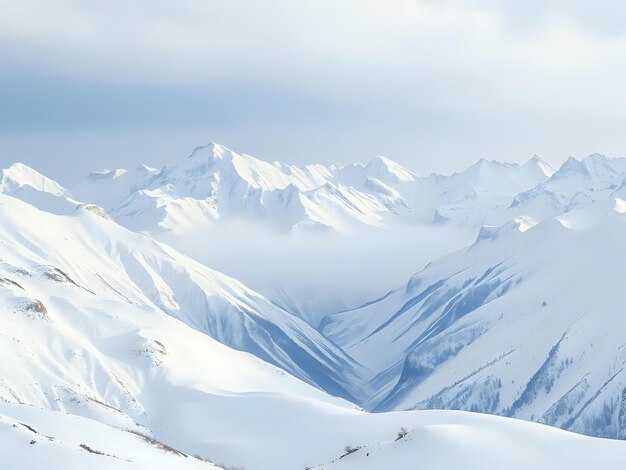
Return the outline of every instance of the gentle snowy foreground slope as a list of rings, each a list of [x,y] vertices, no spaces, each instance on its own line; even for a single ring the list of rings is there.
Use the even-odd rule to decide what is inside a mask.
[[[430,411],[372,414],[317,405],[317,417],[301,422],[294,421],[301,417],[311,418],[304,406],[295,409],[286,402],[285,411],[295,411],[294,420],[271,432],[268,424],[242,419],[240,437],[246,441],[238,445],[236,433],[228,436],[239,451],[239,461],[247,462],[246,469],[357,469],[366,470],[431,468],[436,469],[462,468],[479,470],[486,468],[525,469],[530,468],[575,470],[588,468],[619,469],[626,465],[626,443],[586,437],[531,423],[491,416],[449,411]],[[200,469],[221,468],[198,456],[194,457],[142,433],[130,432],[75,415],[49,411],[32,406],[0,403],[0,465],[4,468],[27,468],[35,470],[54,468],[75,469],[151,469],[155,468]],[[249,441],[251,432],[244,428],[251,422],[253,432],[259,432],[257,441]],[[270,446],[275,452],[260,452],[260,445]],[[212,421],[211,427],[219,427],[220,423]],[[342,447],[339,442],[350,443]],[[348,454],[346,447],[354,451]]]
[[[352,448],[357,450],[346,455],[345,451],[340,457],[328,463],[313,467],[319,470],[445,469],[486,469],[497,468],[514,470],[541,469],[587,469],[592,468],[615,469],[622,468],[626,459],[623,442],[590,438],[535,424],[492,416],[458,412],[424,411],[420,412],[406,412],[405,417],[416,427],[403,429],[395,438],[376,442],[372,440]]]
[[[152,470],[156,468],[166,468],[186,470],[203,470],[218,469],[215,465],[187,455],[153,439],[143,434],[135,434],[88,419],[73,415],[49,411],[31,406],[0,403],[0,467],[4,469],[50,469],[79,470],[90,469],[97,470],[138,469]]]

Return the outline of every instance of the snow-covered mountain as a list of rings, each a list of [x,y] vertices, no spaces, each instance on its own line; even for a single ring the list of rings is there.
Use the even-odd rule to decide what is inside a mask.
[[[190,156],[157,172],[144,168],[130,172],[123,170],[94,173],[72,190],[82,200],[89,200],[94,193],[108,194],[104,205],[121,224],[134,229],[155,232],[162,230],[178,231],[211,223],[221,219],[239,217],[260,221],[280,231],[302,228],[324,229],[329,228],[341,230],[357,224],[380,226],[382,222],[382,213],[402,201],[395,201],[393,195],[387,194],[387,187],[372,175],[384,180],[396,179],[398,174],[404,179],[412,174],[394,164],[378,164],[376,159],[365,167],[340,168],[311,165],[300,168],[278,162],[270,163],[256,159],[246,154],[240,155],[220,145],[212,143],[196,148]],[[361,191],[340,181],[356,179],[363,187]]]
[[[279,231],[298,229],[332,229],[342,232],[365,226],[380,227],[402,221],[429,223],[436,221],[451,220],[476,223],[485,210],[508,206],[516,195],[546,181],[555,170],[536,156],[523,165],[481,161],[464,171],[449,177],[438,175],[420,177],[385,157],[376,157],[367,164],[331,165],[308,165],[301,168],[279,162],[268,163],[245,154],[241,155],[219,144],[212,143],[196,148],[190,156],[158,171],[146,166],[131,171],[122,169],[94,172],[71,191],[78,199],[95,203],[106,208],[117,221],[129,228],[157,233],[164,230],[177,232],[231,218],[245,218],[260,221]]]
[[[467,467],[620,468],[626,464],[625,443],[588,438],[532,423],[455,411],[420,411],[426,408],[470,410],[525,419],[593,436],[626,437],[625,321],[621,312],[626,265],[619,249],[626,232],[626,160],[593,155],[581,161],[570,159],[555,171],[535,156],[523,165],[481,161],[457,175],[421,177],[380,156],[365,164],[297,167],[260,161],[213,144],[197,148],[190,157],[159,170],[148,167],[97,172],[70,191],[21,163],[2,171],[0,182],[0,300],[0,464],[21,463],[40,469],[43,461],[63,462],[67,468],[145,468],[164,465],[179,468],[214,468],[212,462],[258,470],[282,468],[410,468],[418,456],[431,468]],[[221,226],[242,221],[263,226],[287,245],[295,236],[321,237],[406,232],[389,262],[397,266],[415,250],[431,263],[400,287],[355,309],[334,313],[330,299],[304,284],[278,297],[264,295],[204,265],[197,246],[187,246],[194,237],[209,250],[242,249],[260,233],[251,230],[230,244],[216,236]],[[476,240],[463,248],[462,236],[436,250],[416,236],[427,225],[438,237],[466,230]],[[280,246],[271,252],[273,264],[297,264],[316,254],[309,243],[291,250]],[[354,250],[353,259],[370,256],[373,243],[357,244],[347,237],[343,249]],[[359,282],[365,275],[355,262],[345,282]],[[280,289],[285,287],[272,268],[264,273]],[[337,267],[330,260],[321,272],[329,276]]]
[[[70,299],[76,287],[95,296],[113,296],[129,304],[151,306],[236,349],[250,352],[333,394],[358,401],[359,366],[310,326],[237,281],[214,271],[145,236],[130,231],[113,222],[103,210],[94,205],[74,203],[71,207],[61,192],[67,215],[59,215],[44,211],[9,196],[0,195],[0,216],[3,221],[0,231],[0,275],[9,300],[17,305],[21,302],[36,304],[42,296],[31,298],[22,296],[20,288],[35,280],[30,291],[44,287],[58,290],[67,285],[73,288],[67,295]],[[56,282],[39,284],[41,279]]]
[[[41,211],[13,197],[0,194],[0,312],[4,326],[0,335],[0,402],[64,412],[163,440],[188,452],[231,464],[254,464],[249,468],[276,468],[277,455],[263,455],[263,449],[273,448],[277,442],[258,448],[256,432],[279,415],[292,416],[288,411],[315,414],[317,408],[337,407],[337,413],[356,409],[351,403],[332,397],[285,372],[290,370],[311,383],[316,374],[325,383],[346,387],[332,378],[353,367],[343,353],[300,320],[291,317],[239,283],[211,271],[144,236],[127,231],[88,206],[80,206],[70,215],[59,215]],[[78,437],[62,437],[47,430],[59,420],[55,416],[20,418],[28,413],[1,405],[0,413],[37,429],[41,436],[31,436],[48,447],[70,441],[74,452],[90,452],[76,448]],[[122,458],[132,458],[134,450],[120,436],[120,446],[89,438],[91,431],[80,441],[90,448]],[[214,331],[250,347],[259,357],[280,363],[281,370],[248,353],[238,352],[215,341],[207,333]],[[75,421],[79,429],[85,421]],[[337,450],[331,447],[328,457]]]
[[[29,188],[98,205],[106,209],[116,221],[130,229],[144,231],[156,236],[166,231],[180,236],[187,230],[205,229],[208,235],[211,228],[226,220],[251,220],[277,231],[330,229],[341,232],[357,231],[364,227],[387,227],[399,223],[459,223],[474,227],[485,225],[501,225],[517,216],[529,216],[541,220],[604,197],[620,185],[626,174],[626,159],[593,154],[580,161],[570,157],[557,171],[536,155],[523,165],[481,160],[463,171],[448,176],[436,175],[420,177],[385,157],[376,157],[367,164],[293,166],[279,162],[268,163],[245,154],[240,155],[217,143],[197,147],[187,158],[158,170],[145,165],[132,170],[121,169],[97,171],[69,191],[34,171],[26,171],[19,163],[3,172],[2,192],[27,192]]]
[[[64,188],[55,181],[50,179],[24,164],[16,163],[5,169],[1,170],[0,187],[0,193],[7,194],[52,213],[61,214],[71,211],[75,208],[78,202],[72,198],[68,190]]]
[[[570,157],[548,181],[516,196],[511,206],[511,212],[520,215],[524,215],[539,220],[562,213],[607,197],[621,185],[626,175],[626,159],[622,158],[611,159],[598,154],[593,154],[580,161]]]
[[[604,198],[537,223],[529,217],[516,219],[496,229],[484,229],[475,244],[432,263],[403,286],[358,309],[333,315],[323,321],[321,331],[340,345],[356,359],[377,372],[376,387],[380,391],[369,404],[379,410],[425,408],[445,408],[475,410],[532,420],[591,435],[623,438],[626,434],[626,388],[624,340],[626,321],[621,309],[626,300],[622,284],[626,274],[625,264],[619,248],[626,234],[626,191],[620,187]]]
[[[73,211],[61,215],[39,209],[10,195],[0,195],[0,313],[4,325],[0,334],[0,460],[4,467],[62,468],[215,468],[211,462],[226,462],[226,467],[260,470],[351,465],[372,453],[372,459],[358,468],[379,469],[382,449],[409,443],[397,454],[413,462],[413,452],[427,445],[433,459],[435,450],[444,454],[454,447],[456,457],[478,467],[528,463],[531,454],[541,452],[544,465],[563,466],[574,455],[579,468],[596,464],[626,464],[625,444],[586,438],[507,419],[452,412],[367,413],[344,400],[330,396],[284,371],[296,362],[309,375],[319,367],[321,346],[310,338],[298,319],[280,324],[281,310],[271,311],[263,299],[235,281],[211,271],[161,244],[116,225],[98,206],[78,204]],[[282,344],[281,325],[306,352],[305,362],[289,356],[289,348],[266,345],[266,354],[281,355],[282,370],[244,352],[236,351],[212,339],[204,327],[213,318],[219,331],[251,317],[262,318],[248,339],[258,341],[267,335]],[[483,438],[497,434],[499,447],[510,449],[509,454],[489,452],[492,445]],[[337,461],[346,446],[363,447]],[[346,365],[336,361],[331,366],[345,375]],[[428,436],[416,450],[412,441],[423,435]],[[554,440],[554,447],[546,453],[545,436]],[[248,329],[239,328],[234,336],[245,339]],[[431,467],[444,469],[449,463],[445,458]],[[482,444],[467,447],[468,435]],[[408,435],[395,441],[404,427]]]
[[[454,221],[469,224],[473,226],[492,223],[500,217],[503,211],[508,218],[506,211],[519,193],[529,190],[547,181],[556,172],[549,165],[536,156],[522,165],[503,163],[492,161],[481,160],[464,171],[437,182],[437,191],[438,195],[435,204],[435,221],[440,222]]]

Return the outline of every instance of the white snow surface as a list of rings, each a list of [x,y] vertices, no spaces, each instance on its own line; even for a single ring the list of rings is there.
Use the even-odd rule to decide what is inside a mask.
[[[71,191],[20,163],[3,171],[0,183],[0,374],[0,466],[38,468],[212,468],[212,462],[249,469],[348,468],[623,468],[626,463],[626,443],[569,433],[555,427],[595,436],[626,438],[626,385],[622,279],[626,278],[626,265],[619,249],[626,234],[626,161],[593,155],[581,161],[570,159],[556,172],[535,156],[524,166],[483,161],[456,175],[421,177],[380,156],[366,165],[296,166],[261,161],[213,144],[197,148],[189,158],[163,169],[110,170],[94,174]],[[364,233],[364,229],[389,233],[424,225],[458,234],[457,240],[420,259],[428,265],[396,289],[357,308],[335,313],[332,308],[303,315],[307,291],[293,288],[281,298],[270,298],[202,264],[196,246],[182,254],[166,242],[183,247],[192,233],[216,251],[225,248],[210,235],[222,224],[241,221],[259,223],[282,236]],[[460,411],[422,410],[434,408],[458,409],[503,415],[551,425]],[[300,258],[285,250],[275,263],[297,263]],[[459,230],[467,230],[476,241],[465,247]],[[151,436],[180,451],[175,451],[130,431]],[[414,240],[405,250],[429,250]],[[315,324],[324,316],[318,331],[294,313]],[[352,273],[357,283],[362,267],[354,265]],[[343,457],[346,445],[361,448]],[[406,428],[408,435],[396,440],[399,429]],[[382,412],[367,413],[354,403]],[[309,310],[324,302],[314,298]]]
[[[345,455],[345,450],[340,457],[328,463],[313,467],[317,470],[352,469],[452,469],[456,468],[471,469],[498,468],[525,470],[530,468],[555,469],[620,468],[624,463],[623,442],[604,440],[577,435],[537,424],[490,416],[459,412],[425,411],[415,415],[416,420],[409,427],[403,426],[407,433],[403,438],[396,433],[396,438],[375,442],[371,440],[361,445],[352,444],[352,448],[361,447],[358,451]],[[406,412],[406,417],[412,416],[412,412]]]
[[[150,442],[149,438],[126,431],[75,415],[67,414],[31,406],[0,403],[0,466],[7,469],[52,469],[83,470],[88,468],[98,470],[174,468],[184,470],[207,470],[221,468],[180,452],[175,449],[165,449],[160,443]]]
[[[169,310],[183,298],[166,283],[176,271],[186,286],[190,270],[205,278],[216,297],[229,297],[230,302],[244,302],[240,297],[255,295],[235,281],[217,275],[144,236],[127,231],[83,205],[70,215],[49,214],[5,194],[0,197],[0,213],[4,222],[0,230],[0,311],[4,325],[0,335],[0,460],[3,465],[33,468],[155,468],[211,468],[191,455],[253,470],[295,469],[333,462],[348,444],[375,451],[390,444],[403,426],[414,436],[440,429],[428,446],[445,454],[454,443],[457,458],[487,466],[507,462],[501,453],[487,452],[486,436],[499,435],[498,445],[509,445],[511,458],[527,452],[546,454],[541,427],[516,421],[454,412],[418,412],[370,414],[341,399],[334,398],[254,356],[228,348],[184,322]],[[585,438],[552,430],[558,443],[541,461],[547,467],[569,461],[560,451],[561,446],[575,449],[579,464],[623,465],[626,460],[624,443]],[[152,436],[188,455],[184,457],[126,431]],[[398,453],[409,462],[416,462],[415,449],[408,445]],[[383,468],[378,457],[362,468]],[[482,446],[466,446],[468,435],[481,442]],[[355,454],[340,460],[342,465],[361,457]]]
[[[59,215],[39,210],[15,198],[0,194],[0,216],[4,222],[0,229],[0,273],[5,269],[5,283],[19,299],[19,289],[13,282],[26,289],[29,282],[34,282],[30,289],[53,288],[53,292],[44,294],[51,300],[36,297],[44,303],[56,301],[63,286],[74,286],[65,300],[74,298],[70,295],[86,292],[94,296],[112,297],[129,305],[139,305],[157,309],[234,348],[250,352],[263,359],[280,366],[297,376],[334,394],[359,401],[359,365],[310,326],[237,281],[212,270],[143,235],[132,232],[118,225],[93,205],[77,205],[71,215]],[[50,279],[57,282],[40,284],[41,279]]]
[[[321,331],[341,346],[358,361],[377,372],[374,388],[379,391],[367,405],[380,410],[424,408],[454,408],[494,413],[537,421],[590,435],[625,438],[626,389],[624,335],[626,324],[620,308],[626,301],[621,285],[626,275],[626,264],[620,250],[626,231],[623,188],[606,198],[534,224],[527,224],[525,220],[514,220],[495,230],[484,231],[476,244],[434,262],[410,279],[407,284],[360,308],[329,316],[322,323]]]
[[[386,157],[376,157],[367,164],[294,166],[278,162],[269,163],[245,154],[239,154],[219,144],[211,143],[196,148],[190,156],[158,171],[145,166],[132,171],[121,169],[93,173],[71,191],[78,199],[103,206],[123,225],[136,230],[146,230],[154,234],[163,231],[181,232],[188,228],[214,224],[218,219],[243,218],[259,221],[278,231],[307,230],[332,230],[350,232],[365,226],[382,227],[401,222],[431,223],[442,218],[464,222],[481,220],[481,208],[506,208],[516,195],[547,181],[555,170],[536,156],[523,165],[481,161],[464,171],[449,177],[438,175],[420,177]]]

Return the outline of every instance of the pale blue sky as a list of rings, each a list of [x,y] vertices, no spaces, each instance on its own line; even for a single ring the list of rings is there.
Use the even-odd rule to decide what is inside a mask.
[[[466,166],[481,157],[521,162],[536,153],[556,164],[570,155],[581,157],[596,151],[613,156],[626,154],[626,96],[623,92],[626,71],[626,3],[614,1],[379,0],[267,0],[178,0],[93,1],[0,0],[0,167],[20,160],[69,185],[93,168],[135,166],[143,162],[157,166],[185,156],[197,145],[213,140],[264,159],[279,159],[294,163],[366,161],[381,153],[420,173],[447,172]]]

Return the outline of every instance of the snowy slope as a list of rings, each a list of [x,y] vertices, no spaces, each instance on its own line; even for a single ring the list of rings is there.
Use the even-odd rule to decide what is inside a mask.
[[[24,164],[16,163],[1,171],[0,186],[0,193],[7,194],[24,201],[40,209],[58,214],[65,214],[73,211],[78,203],[67,190],[57,183]]]
[[[0,277],[7,279],[4,288],[11,290],[6,300],[20,305],[21,291],[12,281],[24,287],[30,282],[38,281],[32,288],[39,289],[41,279],[53,281],[41,284],[50,288],[60,285],[80,286],[80,290],[95,296],[113,297],[131,305],[143,305],[156,308],[231,347],[250,352],[333,394],[358,400],[359,367],[338,348],[303,321],[291,315],[237,281],[214,271],[145,236],[128,231],[109,219],[102,210],[92,205],[78,205],[70,216],[62,216],[38,210],[12,197],[0,195],[0,213],[3,223],[0,227]]]
[[[524,220],[512,221],[494,231],[485,232],[474,245],[435,262],[413,277],[406,285],[359,309],[330,316],[323,321],[322,331],[357,359],[378,372],[375,387],[381,391],[371,402],[377,409],[446,408],[474,410],[529,419],[596,436],[621,437],[626,436],[626,377],[622,371],[626,362],[623,335],[626,325],[620,306],[625,303],[622,281],[626,275],[625,261],[619,248],[626,234],[626,210],[623,189],[605,199],[533,225]]]
[[[358,470],[379,469],[410,469],[414,468],[445,469],[459,468],[468,469],[500,468],[526,470],[530,468],[553,469],[586,469],[596,467],[610,469],[617,469],[624,465],[624,450],[621,442],[596,439],[569,433],[545,426],[514,420],[467,413],[431,411],[417,416],[412,428],[405,427],[406,435],[389,436],[383,441],[369,441],[361,445],[358,451],[345,455],[345,451],[331,462],[312,467],[319,470],[348,469]],[[545,452],[547,444],[551,450]]]
[[[435,211],[435,221],[439,223],[453,221],[474,226],[492,223],[502,223],[512,217],[506,210],[513,202],[515,197],[520,193],[528,191],[545,182],[554,174],[554,169],[535,155],[529,161],[522,165],[481,160],[464,171],[437,182],[436,186],[438,194],[433,210]]]
[[[129,232],[83,206],[69,217],[42,212],[10,196],[0,196],[0,214],[5,222],[0,229],[0,313],[4,327],[0,333],[0,461],[3,466],[27,464],[34,469],[63,464],[64,468],[147,468],[210,468],[210,464],[147,444],[151,440],[122,430],[130,430],[153,437],[187,454],[254,470],[305,468],[336,459],[346,445],[373,446],[392,440],[402,427],[418,433],[435,425],[462,426],[471,433],[484,433],[486,428],[494,428],[514,449],[520,436],[536,434],[523,423],[494,420],[453,412],[366,413],[345,401],[332,397],[249,354],[229,349],[156,305],[183,300],[175,284],[190,285],[185,277],[208,276],[221,289],[234,289],[232,280],[225,280],[149,239]],[[560,441],[586,455],[581,462],[608,463],[616,453],[626,456],[624,444],[565,436]],[[499,462],[498,457],[484,452],[484,448],[460,449],[460,455],[488,464]],[[461,447],[467,435],[442,437],[441,452],[452,442]],[[560,462],[561,446],[547,451],[546,462]],[[232,303],[253,294],[246,291],[230,294]],[[539,449],[534,443],[522,449]],[[127,462],[93,451],[133,461]],[[186,294],[193,299],[195,287]]]
[[[142,165],[134,169],[129,170],[123,169],[95,171],[89,174],[87,178],[72,189],[72,193],[78,199],[82,201],[87,201],[104,208],[113,208],[122,202],[135,190],[142,187],[153,176],[159,171],[146,165]]]
[[[626,229],[626,190],[618,184],[608,196],[546,221],[520,218],[499,228],[485,228],[476,244],[431,264],[404,286],[359,310],[333,315],[324,322],[323,331],[353,355],[354,359],[300,320],[237,281],[209,269],[164,244],[121,227],[103,211],[25,168],[4,178],[0,200],[0,358],[0,465],[27,461],[35,468],[56,459],[76,467],[125,464],[79,446],[133,460],[131,467],[211,468],[210,464],[145,445],[147,440],[123,431],[130,430],[153,436],[187,454],[252,470],[268,470],[312,467],[381,468],[422,465],[445,468],[460,462],[478,468],[527,464],[542,468],[622,468],[626,462],[625,443],[591,439],[519,421],[459,412],[433,411],[368,413],[323,391],[357,400],[367,398],[380,409],[429,408],[464,408],[522,417],[594,435],[624,436],[624,360],[621,280],[626,266],[618,249]],[[265,185],[270,193],[281,172],[291,182],[282,190],[299,187],[291,179],[299,177],[303,194],[316,190],[306,185],[324,172],[318,168],[305,176],[278,164],[260,165],[249,163],[245,189]],[[412,185],[415,177],[384,161],[375,173],[380,184]],[[205,191],[183,175],[151,190],[177,196]],[[33,432],[19,422],[55,439],[29,443]],[[337,460],[347,445],[364,448]],[[394,440],[402,426],[410,432],[403,440]],[[334,188],[348,188],[347,182],[333,181]],[[148,176],[147,185],[161,176]]]
[[[570,157],[546,182],[530,190],[523,192],[516,196],[509,211],[503,214],[505,218],[510,218],[514,215],[524,215],[540,221],[544,219],[608,197],[613,191],[619,187],[626,176],[626,158],[610,158],[597,154],[593,154],[580,161]]]
[[[355,407],[349,403],[333,398],[253,356],[230,349],[202,333],[157,307],[158,302],[176,302],[178,289],[186,289],[187,301],[211,302],[224,310],[237,308],[242,321],[272,313],[249,310],[245,303],[262,303],[243,286],[186,260],[176,260],[176,253],[140,235],[134,234],[83,208],[71,216],[60,216],[39,211],[16,199],[0,195],[0,213],[4,223],[0,228],[0,313],[4,327],[0,334],[0,401],[41,407],[93,419],[108,425],[152,435],[197,454],[234,465],[259,463],[251,468],[276,468],[276,456],[255,445],[259,424],[265,426],[279,415],[289,416],[290,404],[300,413],[318,414],[317,408],[336,408],[340,414]],[[343,369],[332,357],[315,358],[320,348],[303,331],[293,328],[289,332],[300,346],[302,358],[288,357],[288,339],[274,326],[269,336],[282,344],[273,351],[286,368],[304,364],[309,375],[325,360],[332,366],[321,379],[332,382],[332,374]],[[251,340],[262,342],[265,332],[258,326]],[[178,279],[169,292],[160,273],[169,280]],[[244,328],[235,331],[238,337],[246,337]],[[201,277],[198,286],[186,278]],[[284,326],[304,324],[296,319]],[[202,320],[204,309],[193,312]],[[210,280],[213,294],[206,293]],[[227,328],[224,321],[217,326]]]
[[[220,468],[212,464],[187,455],[156,441],[151,441],[147,436],[135,434],[88,419],[29,406],[0,403],[0,467],[10,469],[26,468],[35,470],[40,469],[61,468],[70,470],[99,469],[143,469],[166,468],[207,470]]]

